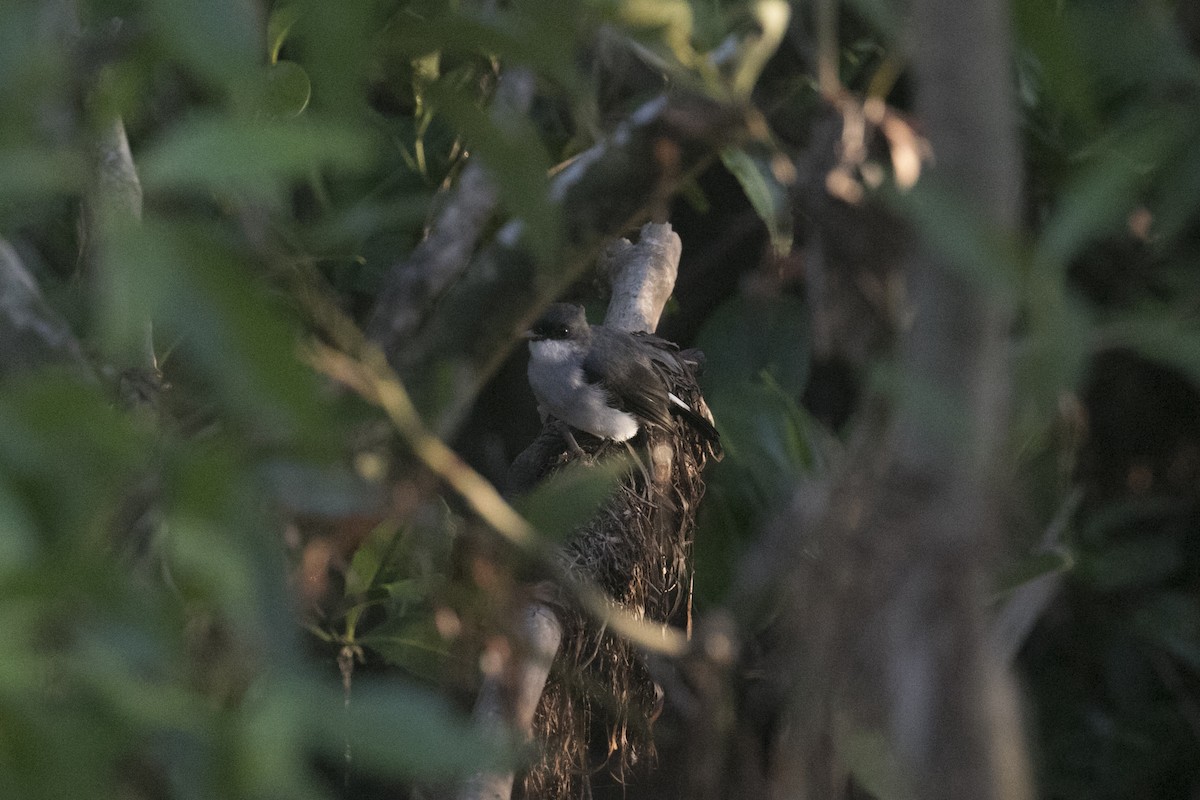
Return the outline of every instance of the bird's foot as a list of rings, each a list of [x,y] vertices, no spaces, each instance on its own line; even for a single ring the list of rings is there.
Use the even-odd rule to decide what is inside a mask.
[[[577,459],[582,461],[587,464],[592,464],[595,460],[578,443],[566,422],[559,420],[556,423],[561,437],[566,444],[570,453]]]

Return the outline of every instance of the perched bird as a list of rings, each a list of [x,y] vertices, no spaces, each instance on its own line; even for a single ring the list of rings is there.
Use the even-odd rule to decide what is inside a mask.
[[[581,306],[558,302],[548,307],[525,335],[529,342],[528,378],[540,410],[575,429],[609,441],[628,442],[646,425],[673,430],[678,417],[693,427],[716,452],[720,436],[710,420],[670,391],[668,380],[694,380],[695,361],[686,359],[674,344],[649,334],[633,333],[600,325],[590,327]],[[579,448],[569,430],[565,433],[573,448]]]

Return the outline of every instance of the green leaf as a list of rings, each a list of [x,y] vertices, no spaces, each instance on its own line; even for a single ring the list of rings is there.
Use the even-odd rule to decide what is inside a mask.
[[[1080,252],[1082,248],[1100,236],[1124,229],[1127,217],[1156,168],[1168,153],[1175,149],[1191,129],[1186,120],[1173,116],[1153,119],[1136,130],[1126,132],[1110,142],[1103,143],[1090,161],[1064,189],[1056,207],[1045,224],[1037,244],[1037,258],[1049,263],[1065,265]]]
[[[762,502],[772,502],[794,486],[796,480],[816,466],[817,452],[812,440],[814,424],[796,400],[764,376],[762,383],[744,385],[735,389],[724,387],[710,391],[707,395],[719,428],[727,457],[717,470],[723,484],[732,484],[740,491],[753,490]],[[739,472],[738,477],[728,481],[723,473],[733,470]]]
[[[1097,589],[1109,591],[1150,584],[1165,580],[1182,569],[1185,563],[1182,540],[1174,533],[1140,535],[1134,539],[1108,543],[1101,550],[1080,552],[1078,574]]]
[[[34,521],[19,494],[5,481],[0,478],[0,541],[0,579],[30,564],[35,554],[36,529]]]
[[[163,40],[183,61],[200,75],[217,84],[233,81],[258,62],[262,38],[259,11],[254,0],[170,0],[170,2],[152,2],[145,5]]]
[[[307,729],[315,744],[330,757],[341,759],[349,749],[354,764],[359,768],[384,774],[435,778],[471,773],[482,768],[512,768],[516,747],[493,732],[484,732],[440,697],[431,692],[390,679],[386,684],[359,678],[354,683],[348,706],[344,706],[340,691],[312,697],[305,710]]]
[[[1027,269],[1028,259],[1020,243],[1011,232],[999,230],[987,223],[981,214],[962,201],[951,188],[940,184],[935,176],[925,176],[909,191],[902,193],[891,191],[884,194],[888,202],[910,219],[929,248],[942,257],[944,265],[950,270],[1001,300],[1015,301],[1020,297],[1022,280]]]
[[[255,98],[259,101],[257,107],[260,114],[266,118],[283,119],[295,117],[301,114],[307,106],[311,95],[311,84],[307,72],[297,63],[290,61],[278,61],[263,69],[258,91]]]
[[[1061,5],[1043,0],[1018,0],[1013,5],[1015,28],[1021,43],[1028,47],[1037,61],[1039,77],[1056,103],[1085,125],[1089,126],[1095,121],[1095,102],[1091,92],[1092,87],[1083,54],[1078,46],[1071,23]]]
[[[1049,575],[1065,573],[1074,567],[1075,560],[1071,552],[1063,548],[1059,547],[1046,551],[1040,551],[1027,555],[1005,570],[997,582],[996,600],[1003,599],[1020,587],[1030,582]]]
[[[370,138],[363,130],[315,120],[271,121],[236,120],[214,116],[195,116],[178,125],[152,147],[140,160],[142,183],[147,190],[196,189],[218,191],[234,189],[251,194],[260,194],[279,187],[282,181],[300,178],[323,166],[352,171],[366,168],[371,158]]]
[[[449,119],[463,134],[468,146],[487,166],[510,212],[521,219],[527,229],[523,240],[533,254],[542,259],[549,259],[556,253],[562,237],[560,207],[550,199],[549,171],[551,160],[532,121],[524,114],[509,113],[499,118],[482,110],[474,100],[459,92],[449,89],[445,80],[428,88],[428,95],[437,112]]]
[[[77,194],[83,191],[89,170],[85,161],[78,153],[67,150],[53,150],[45,148],[11,146],[0,148],[0,174],[3,178],[0,182],[0,205],[14,203],[66,194]]]
[[[101,318],[106,340],[116,349],[143,335],[137,322],[148,311],[162,335],[181,337],[181,357],[194,360],[233,415],[253,424],[257,437],[319,436],[330,428],[324,423],[314,375],[296,357],[298,330],[219,230],[205,225],[168,223],[149,216],[141,225],[120,225],[110,231],[102,255],[105,282]]]
[[[767,152],[751,154],[743,147],[726,147],[721,152],[722,162],[738,181],[743,191],[758,215],[767,227],[773,248],[777,255],[784,256],[790,252],[793,244],[792,211],[787,188],[778,180],[772,167],[773,161],[783,155],[772,149]]]
[[[402,540],[407,533],[407,529],[392,521],[387,521],[377,526],[362,544],[355,553],[346,574],[345,595],[350,596],[363,594],[378,585],[382,571],[398,554]]]
[[[542,482],[529,494],[519,499],[515,504],[516,509],[542,534],[556,541],[566,540],[578,526],[590,519],[613,495],[622,478],[632,466],[625,458],[611,458],[592,465],[574,462]]]
[[[706,388],[739,390],[743,386],[759,383],[764,373],[786,393],[797,398],[804,389],[809,367],[808,335],[809,323],[808,311],[801,301],[787,296],[751,297],[739,295],[726,302],[711,315],[697,337],[697,346],[705,353],[706,361],[702,382]]]
[[[1096,344],[1102,348],[1125,347],[1148,359],[1177,369],[1195,386],[1200,387],[1200,321],[1191,317],[1190,311],[1167,307],[1146,305],[1128,312],[1117,314],[1100,326],[1096,336]]]
[[[837,737],[837,747],[855,781],[872,796],[881,800],[914,800],[919,796],[914,790],[913,783],[892,743],[883,731],[875,729],[843,730],[849,726],[842,725]]]
[[[1192,671],[1200,673],[1200,604],[1194,596],[1177,591],[1154,596],[1144,602],[1132,613],[1131,622],[1135,630],[1144,638],[1164,649],[1188,665]]]
[[[445,672],[448,648],[433,622],[432,615],[427,613],[391,617],[387,622],[358,637],[357,642],[377,653],[392,665],[402,668],[414,676],[429,680],[436,680]]]
[[[268,62],[273,65],[277,62],[279,53],[292,27],[300,17],[300,12],[295,6],[288,3],[282,3],[272,9],[268,19],[267,30],[268,52]]]

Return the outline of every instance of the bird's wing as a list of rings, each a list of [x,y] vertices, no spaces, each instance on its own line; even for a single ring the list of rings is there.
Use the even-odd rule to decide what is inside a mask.
[[[686,397],[693,393],[699,398],[699,391],[696,385],[696,377],[705,365],[703,352],[694,349],[681,351],[676,344],[651,334],[641,332],[632,334],[634,340],[652,360],[652,365],[670,391],[679,391]],[[674,394],[669,394],[672,412],[681,416],[714,447],[714,453],[720,458],[719,434],[711,420],[687,402]]]
[[[668,389],[663,377],[651,366],[647,356],[654,358],[633,336],[625,332],[597,326],[592,328],[592,336],[603,340],[603,346],[590,348],[582,366],[585,379],[592,384],[598,385],[606,391],[613,406],[661,427],[672,427],[672,422],[668,407]]]

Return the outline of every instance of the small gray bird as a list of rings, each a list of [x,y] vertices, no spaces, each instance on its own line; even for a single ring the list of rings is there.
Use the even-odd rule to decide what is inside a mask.
[[[525,335],[529,342],[528,378],[541,412],[601,439],[627,443],[646,424],[673,431],[676,415],[686,421],[718,452],[719,435],[711,421],[670,391],[667,376],[694,380],[695,361],[686,360],[674,344],[649,334],[635,334],[601,325],[589,326],[582,307],[564,302],[550,305]],[[578,447],[567,430],[570,443]]]

